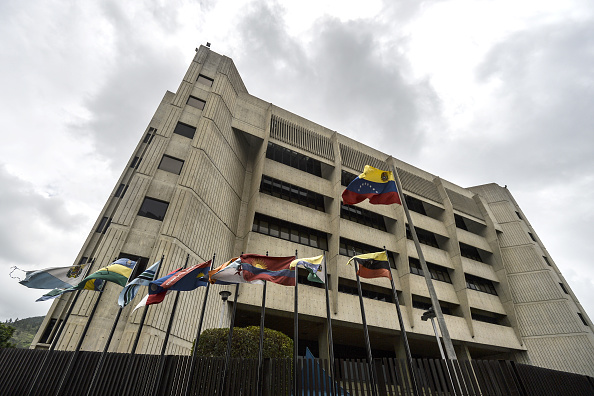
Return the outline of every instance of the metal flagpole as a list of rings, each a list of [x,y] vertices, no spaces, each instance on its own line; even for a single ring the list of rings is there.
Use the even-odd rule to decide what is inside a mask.
[[[330,363],[331,392],[332,396],[336,394],[336,385],[334,373],[334,358],[333,339],[332,330],[331,315],[329,299],[328,279],[326,258],[325,251],[323,254],[323,260],[325,281],[326,307],[327,314],[328,332],[329,357]]]
[[[234,305],[229,330],[228,341],[225,359],[225,363],[223,373],[221,377],[221,386],[220,393],[222,396],[226,378],[231,354],[232,340],[233,330],[237,307],[237,303],[239,287],[239,283],[236,284],[234,299]]]
[[[268,281],[264,280],[263,288],[262,301],[261,313],[260,324],[260,338],[259,342],[258,365],[258,388],[257,386],[258,391],[257,394],[260,394],[262,389],[262,374],[263,352],[264,335],[265,315],[266,293],[267,286],[267,282]],[[268,250],[265,255],[268,256]]]
[[[66,383],[66,379],[69,378],[75,362],[78,356],[81,347],[89,327],[92,319],[95,313],[97,308],[103,291],[107,282],[103,280],[103,284],[100,286],[99,295],[96,300],[79,340],[72,356],[69,361],[68,366],[61,380],[57,391],[55,395],[60,396]]]
[[[37,382],[41,374],[45,370],[45,366],[49,358],[56,346],[66,323],[66,320],[70,315],[75,305],[82,290],[78,290],[68,310],[65,318],[60,324],[58,329],[51,343],[50,347],[43,360],[40,366],[40,368],[37,372],[29,388],[27,395],[32,396]]]
[[[407,336],[397,294],[394,282],[391,275],[390,280],[393,294],[394,302],[396,306],[399,323],[401,331],[402,339],[405,349],[407,361],[409,368],[410,374],[414,395],[418,396],[419,394],[413,363]],[[390,263],[389,256],[387,250],[385,250],[386,256],[388,260],[388,263]]]
[[[293,394],[297,396],[298,388],[298,374],[297,370],[298,366],[297,361],[298,363],[298,282],[298,264],[295,267],[295,278],[294,301],[294,347],[293,370]],[[297,259],[299,251],[295,250],[295,258]]]
[[[97,381],[110,344],[112,339],[120,317],[123,309],[120,305],[115,319],[113,324],[109,335],[101,355],[98,362],[91,382],[88,388],[87,396],[91,394],[95,387]],[[137,261],[128,278],[125,284],[128,284],[133,276],[138,265],[138,261]]]
[[[161,350],[160,355],[160,368],[159,370],[155,388],[153,390],[153,395],[159,396],[159,390],[162,380],[163,373],[165,365],[165,354],[168,343],[168,341],[173,323],[173,321],[177,307],[178,302],[180,295],[181,291],[176,291],[176,295],[174,301],[168,324]],[[187,254],[184,269],[186,269],[188,264],[189,258],[189,254]]]
[[[130,353],[132,355],[134,355],[136,351],[139,340],[144,324],[147,314],[148,309],[149,305],[144,305],[143,312],[140,321],[136,336]],[[153,277],[153,281],[157,279],[161,268],[163,268],[164,260],[164,254],[161,257],[160,263],[157,268]]]
[[[448,359],[455,360],[457,359],[456,355],[443,315],[432,281],[430,272],[428,268],[413,224],[412,219],[405,200],[401,183],[395,167],[392,165],[393,172],[397,185],[398,193],[407,218],[408,223],[419,258],[420,263],[423,271],[429,293],[436,315],[443,339]]]
[[[360,278],[358,274],[358,267],[357,260],[353,260],[355,270],[361,311],[362,321],[364,329],[364,334],[369,368],[372,388],[372,394],[377,395],[377,384],[375,376],[375,371],[373,365],[373,359],[371,350],[369,337],[367,324],[365,314],[364,305],[362,297],[362,291],[361,287]]]
[[[210,285],[209,281],[206,286],[206,289],[204,297],[198,326],[195,340],[194,345],[190,367],[188,377],[188,381],[185,392],[185,396],[189,396],[191,391],[192,383],[192,379],[195,371],[197,351],[203,322],[207,301],[209,293]],[[213,256],[211,263],[210,268],[214,268],[215,263],[216,253]]]

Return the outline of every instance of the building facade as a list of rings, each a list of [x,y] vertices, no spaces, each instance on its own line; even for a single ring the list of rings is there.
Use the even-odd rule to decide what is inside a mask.
[[[138,259],[143,268],[165,256],[161,276],[179,267],[209,260],[216,253],[216,265],[244,252],[282,256],[310,257],[326,252],[329,277],[335,356],[354,358],[365,356],[360,310],[353,266],[346,264],[351,255],[387,249],[412,353],[416,357],[439,357],[431,323],[421,321],[421,314],[432,305],[402,206],[342,205],[340,197],[346,185],[368,164],[381,169],[396,168],[446,322],[459,359],[500,358],[594,376],[594,336],[592,323],[509,191],[495,184],[463,188],[273,105],[249,94],[232,60],[201,46],[175,94],[167,91],[74,263],[93,262],[93,271],[119,257]],[[119,286],[108,283],[104,292],[82,291],[57,343],[57,349],[74,349],[96,303],[97,308],[82,344],[82,350],[102,350],[116,316]],[[388,279],[361,279],[373,356],[404,356],[401,335]],[[299,274],[299,344],[326,358],[328,347],[324,289],[305,280],[305,272]],[[197,327],[205,288],[181,293],[166,353],[188,355]],[[266,302],[266,326],[293,336],[293,288],[269,283]],[[138,353],[160,353],[174,298],[166,298],[164,302],[150,307],[139,340]],[[147,290],[144,286],[134,301],[122,311],[109,351],[128,352],[137,334],[142,310],[131,311]],[[239,286],[236,326],[259,325],[262,286],[246,284]],[[47,349],[75,296],[72,292],[54,301],[31,347]],[[223,302],[217,293],[222,290],[236,291],[234,286],[214,286],[208,297],[204,328],[220,327]],[[222,325],[227,327],[231,310],[227,308]]]

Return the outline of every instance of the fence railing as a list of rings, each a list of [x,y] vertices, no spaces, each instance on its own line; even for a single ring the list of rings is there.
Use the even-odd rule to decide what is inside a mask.
[[[231,359],[223,382],[224,358],[195,358],[171,355],[163,356],[108,353],[98,372],[99,352],[82,352],[9,349],[0,349],[0,395],[42,395],[47,396],[80,395],[185,395],[187,389],[189,395],[257,395],[260,382],[262,395],[279,396],[293,394],[293,359],[266,359],[258,379],[258,359]],[[454,362],[434,359],[412,359],[419,396],[448,395],[519,395],[523,396],[542,395],[550,396],[555,395],[594,396],[594,378],[586,376],[519,364],[509,361],[479,360]],[[415,395],[408,367],[403,359],[375,359],[373,367],[377,384],[376,392],[373,391],[369,366],[365,360],[349,359],[335,359],[334,395],[371,396]],[[297,395],[333,395],[328,361],[323,359],[299,359],[297,369]],[[93,388],[89,389],[93,376],[98,376]],[[189,369],[194,363],[194,371]]]

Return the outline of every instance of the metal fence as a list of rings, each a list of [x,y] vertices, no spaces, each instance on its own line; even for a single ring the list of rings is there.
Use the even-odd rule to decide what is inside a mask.
[[[40,350],[0,349],[0,395],[126,395],[194,395],[255,395],[288,396],[293,394],[293,359],[266,359],[258,376],[258,359],[231,359],[224,380],[225,362],[223,358],[192,358],[188,356],[135,355],[107,353],[102,364],[98,364],[101,352],[44,351]],[[594,395],[594,378],[505,361],[448,361],[432,359],[414,359],[414,372],[420,396],[447,395],[523,395],[529,396],[576,395]],[[377,387],[374,393],[371,378],[370,367],[365,360],[349,359],[336,360],[334,370],[334,395],[415,395],[410,374],[404,359],[375,359],[373,367]],[[332,395],[329,361],[321,359],[299,359],[297,369],[297,395]],[[91,385],[94,376],[97,380]]]

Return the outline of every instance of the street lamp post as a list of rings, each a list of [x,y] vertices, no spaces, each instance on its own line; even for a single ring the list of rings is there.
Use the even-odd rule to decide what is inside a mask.
[[[222,305],[220,319],[218,328],[222,328],[223,326],[223,317],[224,319],[227,304],[226,303],[229,297],[232,293],[228,291],[224,290],[219,292],[220,297],[221,295],[222,301]]]

